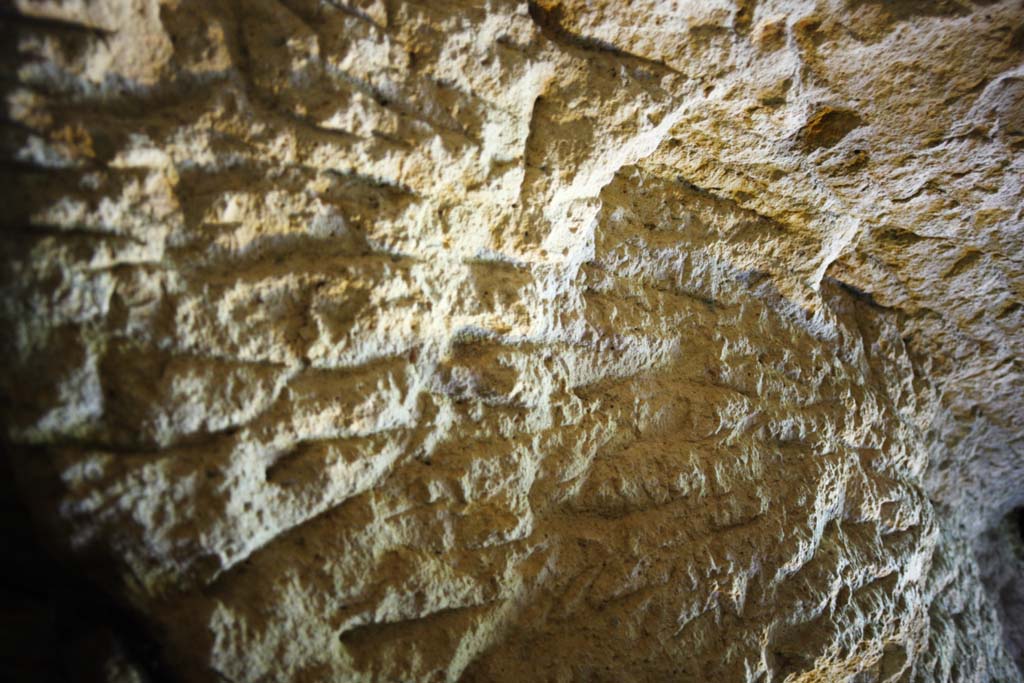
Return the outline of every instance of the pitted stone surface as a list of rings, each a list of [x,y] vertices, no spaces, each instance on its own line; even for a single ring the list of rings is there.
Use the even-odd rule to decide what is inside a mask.
[[[17,0],[6,24],[5,223],[2,306],[6,437],[21,491],[51,543],[154,629],[168,677],[191,681],[1020,681],[1023,557],[1011,510],[1024,503],[1024,271],[1024,7],[1017,1],[714,0],[673,2],[313,0]]]

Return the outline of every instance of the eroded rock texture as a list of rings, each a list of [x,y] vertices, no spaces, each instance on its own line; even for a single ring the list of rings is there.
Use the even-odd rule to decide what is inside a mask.
[[[6,434],[21,493],[55,549],[152,628],[169,681],[1021,681],[1024,559],[1014,508],[1023,502],[1024,7],[1019,0],[637,0],[633,2],[460,0],[18,0],[5,16],[3,339]],[[118,680],[144,680],[153,669],[119,661]]]

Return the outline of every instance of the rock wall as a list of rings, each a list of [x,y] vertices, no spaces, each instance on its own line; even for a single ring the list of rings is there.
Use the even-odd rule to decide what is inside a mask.
[[[150,662],[119,655],[108,680],[255,681],[857,681],[1022,681],[1024,550],[1013,510],[1024,502],[1024,5],[1018,0],[648,0],[597,2],[586,0],[17,0],[4,17],[5,75],[3,285],[5,434],[20,493],[51,550],[137,619],[110,637],[145,628],[159,647]]]

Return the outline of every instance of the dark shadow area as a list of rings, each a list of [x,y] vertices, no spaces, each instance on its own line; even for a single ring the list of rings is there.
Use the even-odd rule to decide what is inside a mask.
[[[990,595],[1002,626],[1004,642],[1008,652],[1024,673],[1024,507],[1019,507],[1010,511],[994,526],[977,539],[975,550],[984,583]]]
[[[0,678],[17,683],[176,683],[160,660],[160,649],[148,626],[136,615],[110,598],[84,576],[68,568],[40,543],[28,510],[18,492],[7,455],[0,457],[0,612]]]

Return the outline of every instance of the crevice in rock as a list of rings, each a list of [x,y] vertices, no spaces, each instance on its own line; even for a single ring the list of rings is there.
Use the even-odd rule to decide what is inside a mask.
[[[1008,652],[1019,668],[1024,673],[1024,505],[1011,510],[994,526],[979,537],[976,543],[975,550],[983,581],[1001,623],[1004,642]]]
[[[574,34],[564,27],[562,20],[562,8],[558,5],[548,8],[535,1],[528,2],[529,14],[544,36],[554,43],[568,45],[586,51],[604,53],[619,60],[635,62],[646,67],[675,74],[680,72],[663,62],[627,52],[616,46],[600,39]]]

